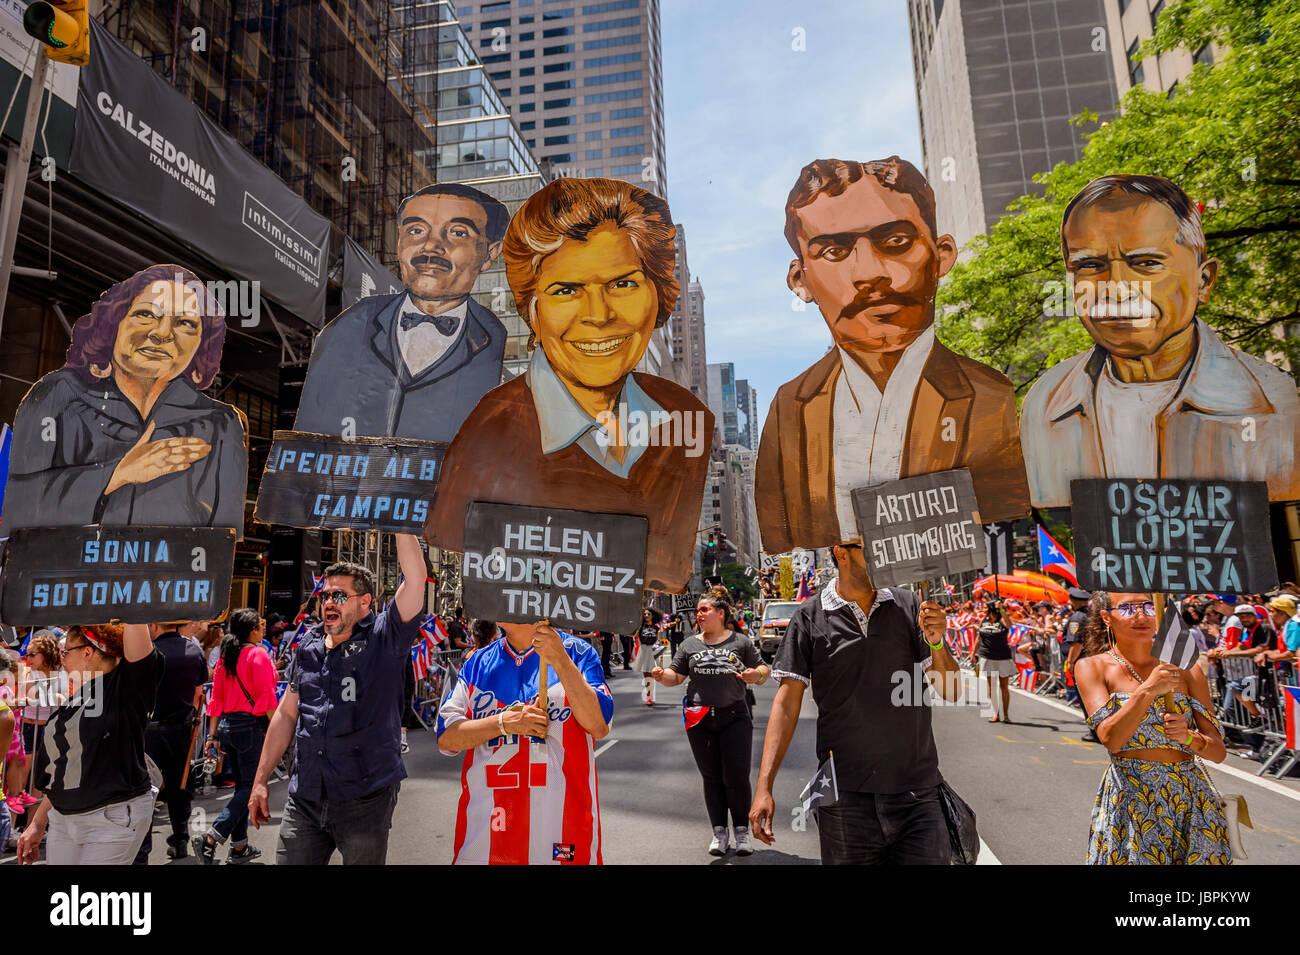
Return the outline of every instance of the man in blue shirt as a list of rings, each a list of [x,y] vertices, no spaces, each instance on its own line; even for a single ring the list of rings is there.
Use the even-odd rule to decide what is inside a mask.
[[[410,666],[410,648],[419,638],[426,564],[416,537],[400,533],[394,537],[403,579],[388,609],[376,611],[373,577],[363,566],[336,563],[325,570],[321,623],[302,638],[292,669],[289,686],[268,728],[250,799],[250,818],[256,827],[270,820],[267,780],[291,741],[296,743],[295,765],[281,822],[276,864],[327,864],[336,848],[346,864],[383,864],[386,860],[388,834],[401,780],[407,776],[400,755],[401,698],[405,668]]]

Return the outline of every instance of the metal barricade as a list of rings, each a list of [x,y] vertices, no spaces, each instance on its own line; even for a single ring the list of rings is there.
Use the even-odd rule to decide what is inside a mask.
[[[1297,685],[1294,665],[1279,669],[1272,663],[1259,668],[1252,657],[1228,657],[1217,660],[1217,664],[1223,679],[1223,695],[1218,702],[1218,716],[1225,729],[1233,730],[1245,737],[1259,737],[1263,742],[1255,749],[1266,758],[1257,774],[1263,775],[1280,760],[1286,760],[1278,775],[1285,775],[1300,759],[1300,754],[1285,747],[1285,722],[1284,685]],[[1259,714],[1254,717],[1243,703],[1243,696],[1250,696]]]

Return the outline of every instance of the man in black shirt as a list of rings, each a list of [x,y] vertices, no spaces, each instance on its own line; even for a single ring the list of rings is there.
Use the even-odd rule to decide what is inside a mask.
[[[836,804],[816,810],[823,864],[949,864],[950,844],[938,790],[941,779],[925,693],[915,692],[922,669],[941,685],[944,698],[957,700],[959,668],[942,642],[947,619],[943,608],[902,588],[875,590],[868,575],[861,543],[833,547],[839,576],[796,609],[777,654],[773,674],[781,683],[772,707],[750,821],[753,835],[768,845],[772,844],[773,783],[796,726],[805,689],[811,684],[817,708],[817,752],[822,763],[833,753],[839,798]]]
[[[159,796],[166,804],[172,832],[167,839],[169,860],[186,857],[189,839],[188,826],[193,794],[187,785],[182,788],[188,768],[187,762],[196,714],[194,703],[196,688],[206,682],[208,673],[205,656],[195,638],[204,629],[200,622],[183,623],[151,625],[150,629],[155,648],[162,654],[163,666],[162,680],[156,693],[152,715],[145,734],[145,751],[163,774],[163,786]],[[146,864],[152,848],[152,830],[150,826],[135,860],[136,864]]]

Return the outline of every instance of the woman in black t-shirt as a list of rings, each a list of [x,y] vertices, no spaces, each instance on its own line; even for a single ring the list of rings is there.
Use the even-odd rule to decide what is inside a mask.
[[[642,624],[637,636],[639,648],[634,663],[634,669],[643,675],[643,689],[642,700],[649,706],[653,706],[655,701],[655,682],[652,677],[652,671],[658,667],[657,655],[659,635],[659,621],[663,615],[653,608],[645,608],[643,612]]]
[[[163,672],[163,657],[154,647],[147,626],[113,624],[70,628],[61,664],[69,673],[73,694],[50,718],[43,741],[46,780],[39,785],[45,794],[18,842],[19,863],[35,863],[48,824],[47,861],[51,864],[131,864],[153,817],[154,794],[145,765],[144,734]]]
[[[978,639],[972,647],[970,657],[972,664],[976,661],[977,653],[980,669],[988,678],[990,698],[994,707],[994,715],[989,722],[1009,722],[1010,678],[1017,674],[1011,648],[1008,641],[1009,629],[1005,622],[1004,612],[998,604],[990,603],[978,632]]]
[[[771,673],[750,638],[734,631],[734,615],[725,588],[715,587],[697,603],[697,635],[686,638],[667,669],[655,668],[650,676],[665,686],[675,686],[690,678],[683,709],[688,739],[703,780],[706,806],[714,834],[709,847],[710,855],[723,856],[728,848],[727,814],[730,809],[738,856],[751,854],[747,821],[752,794],[750,775],[753,729],[752,715],[745,696],[746,684],[763,684]]]

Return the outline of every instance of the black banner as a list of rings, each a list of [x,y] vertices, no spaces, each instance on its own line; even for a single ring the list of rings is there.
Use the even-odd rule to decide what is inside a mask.
[[[266,462],[255,510],[255,518],[262,523],[321,529],[372,529],[389,532],[420,534],[427,518],[447,444],[409,439],[359,437],[349,440],[341,437],[277,430]]]
[[[878,588],[915,583],[984,567],[985,557],[981,528],[976,519],[977,504],[970,472],[963,468],[911,477],[853,490],[851,497],[872,583]]]
[[[1270,541],[1267,482],[1188,480],[1085,479],[1071,481],[1072,519],[1078,580],[1084,589],[1120,592],[1209,593],[1264,593],[1279,583]]]
[[[202,252],[237,278],[261,283],[261,292],[318,328],[324,321],[329,223],[194,105],[92,19],[89,64],[81,68],[71,171],[93,187],[138,212]]]
[[[470,616],[503,622],[532,623],[546,618],[558,628],[631,634],[640,627],[648,521],[643,517],[480,502],[471,502],[466,515],[462,572],[464,607]]]
[[[16,528],[8,539],[0,591],[0,620],[18,626],[91,624],[108,622],[141,623],[214,619],[228,609],[234,558],[235,530],[227,528],[187,528],[128,526]]]
[[[363,298],[373,295],[389,295],[403,291],[404,287],[401,281],[375,259],[350,237],[345,236],[343,242],[341,293],[341,311],[350,307]]]

